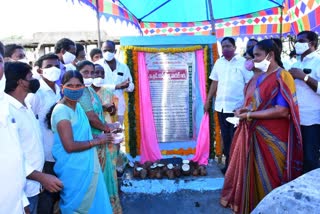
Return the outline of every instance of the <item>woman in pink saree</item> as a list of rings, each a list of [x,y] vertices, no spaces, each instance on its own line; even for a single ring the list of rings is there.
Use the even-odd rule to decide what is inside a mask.
[[[250,213],[261,200],[271,191],[275,188],[299,176],[302,172],[302,144],[297,101],[294,81],[289,73],[282,68],[279,49],[272,40],[268,39],[259,42],[253,49],[254,59],[254,67],[262,71],[261,74],[255,75],[250,81],[245,89],[245,103],[243,108],[236,111],[235,115],[240,118],[240,123],[235,134],[231,149],[230,164],[225,176],[225,180],[220,202],[224,207],[230,207],[236,213]]]

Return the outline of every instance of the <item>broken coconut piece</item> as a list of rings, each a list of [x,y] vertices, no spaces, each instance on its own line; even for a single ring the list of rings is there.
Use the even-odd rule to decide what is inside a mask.
[[[142,167],[137,167],[136,169],[139,173],[143,168]]]
[[[171,163],[167,165],[167,168],[171,170],[172,169],[174,168],[173,163],[172,165]]]
[[[188,160],[183,160],[182,163],[185,164],[189,164],[191,162]]]
[[[160,163],[156,165],[159,167],[163,167],[165,165]]]
[[[182,167],[182,173],[185,175],[190,175],[190,165],[188,164],[183,164]]]
[[[133,168],[135,164],[134,163],[130,161],[128,164],[131,168]]]
[[[158,166],[154,164],[149,167],[152,169],[154,169]]]

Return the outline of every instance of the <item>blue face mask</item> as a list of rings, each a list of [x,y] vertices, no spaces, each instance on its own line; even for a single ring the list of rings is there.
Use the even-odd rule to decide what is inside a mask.
[[[66,98],[72,101],[78,101],[81,97],[83,95],[84,87],[80,88],[76,88],[75,90],[75,88],[63,87],[63,93]]]

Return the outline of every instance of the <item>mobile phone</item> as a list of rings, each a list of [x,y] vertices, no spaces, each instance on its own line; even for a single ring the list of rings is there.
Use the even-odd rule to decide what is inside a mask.
[[[303,72],[306,74],[310,74],[312,70],[313,69],[305,68],[304,67]]]

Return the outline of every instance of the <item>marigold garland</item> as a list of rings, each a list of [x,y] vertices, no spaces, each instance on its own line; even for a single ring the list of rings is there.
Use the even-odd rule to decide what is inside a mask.
[[[214,131],[215,137],[215,154],[219,157],[221,157],[222,153],[221,139],[220,126],[217,114],[215,111],[214,116],[214,127],[215,133]],[[214,64],[219,57],[217,43],[216,43],[212,45],[212,50]]]
[[[200,45],[196,45],[196,46],[185,47],[181,48],[149,48],[145,47],[129,46],[124,46],[120,48],[123,50],[128,50],[152,53],[156,53],[160,52],[167,53],[174,53],[187,52],[191,52],[202,49],[204,48]]]
[[[166,150],[162,150],[161,153],[163,155],[179,155],[184,156],[191,155],[195,154],[196,150],[196,148],[192,148],[190,147],[186,149],[180,148],[181,149]]]
[[[125,131],[124,129],[125,137],[125,145],[126,153],[130,153],[129,142],[129,123],[128,119],[129,109],[125,115],[124,113],[124,123]],[[129,63],[128,62],[128,55],[127,51],[125,51],[124,58],[124,63],[128,65]],[[129,94],[125,93],[124,94],[125,103],[128,104],[128,95]],[[131,70],[129,66],[128,66],[130,71]]]
[[[136,127],[136,138],[137,154],[140,154],[141,133],[140,130],[140,117],[139,92],[139,83],[138,64],[138,53],[137,51],[133,51],[133,59],[134,69],[133,71],[135,88],[134,95],[134,107],[135,111]]]

